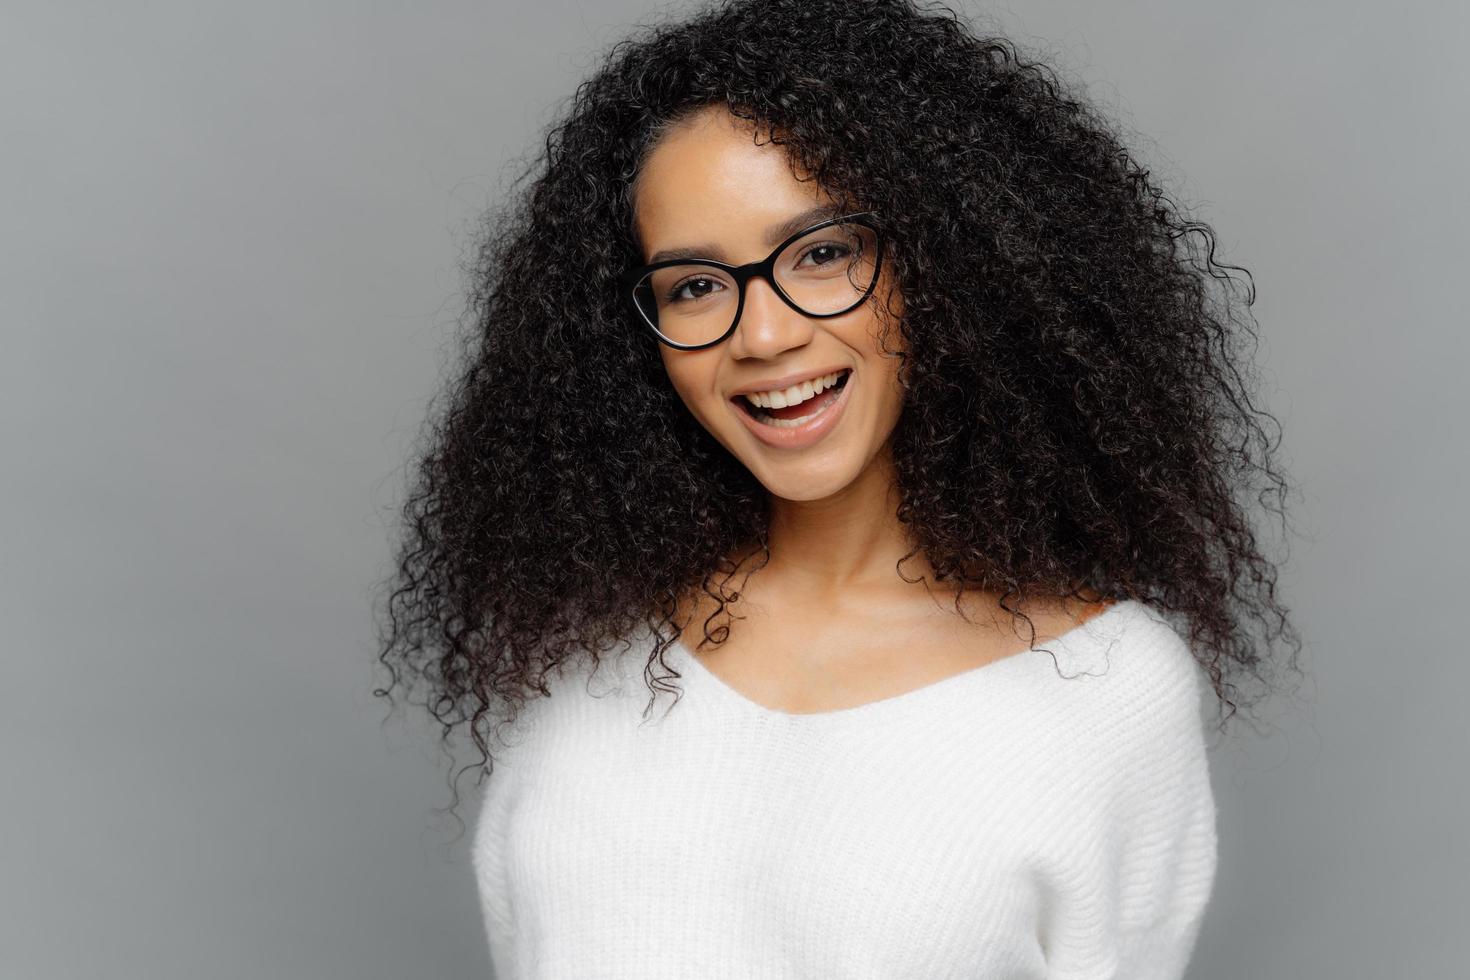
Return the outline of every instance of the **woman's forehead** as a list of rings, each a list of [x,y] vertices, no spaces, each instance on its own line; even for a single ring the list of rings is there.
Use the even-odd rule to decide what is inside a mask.
[[[723,240],[734,246],[755,248],[766,242],[770,230],[815,207],[832,205],[831,199],[812,181],[797,181],[784,148],[764,140],[757,143],[753,126],[722,111],[724,121],[708,113],[700,120],[683,124],[667,133],[649,153],[635,185],[633,216],[636,234],[647,255],[662,250],[695,247]]]

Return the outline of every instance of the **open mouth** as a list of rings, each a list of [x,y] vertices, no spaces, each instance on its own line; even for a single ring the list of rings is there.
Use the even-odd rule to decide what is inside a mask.
[[[832,386],[797,404],[779,408],[767,408],[757,406],[744,396],[738,396],[734,399],[745,412],[760,423],[778,428],[790,428],[802,425],[824,412],[837,400],[851,375],[851,368],[844,370]]]

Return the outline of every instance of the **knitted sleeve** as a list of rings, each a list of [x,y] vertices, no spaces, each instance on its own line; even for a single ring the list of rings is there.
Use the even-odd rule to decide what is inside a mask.
[[[1110,734],[1118,749],[1088,833],[1080,834],[1068,882],[1055,896],[1047,959],[1048,980],[1180,980],[1184,977],[1213,887],[1217,861],[1216,806],[1212,792],[1201,712],[1204,678],[1185,641],[1162,624],[1136,656],[1133,681],[1118,688],[1127,695],[1115,705],[1120,722]]]
[[[513,963],[514,924],[507,879],[508,833],[507,817],[513,792],[514,772],[506,760],[500,759],[489,777],[477,823],[473,859],[494,980],[514,980],[515,975]]]
[[[1124,846],[1117,855],[1118,932],[1116,938],[1117,976],[1147,980],[1177,980],[1184,977],[1212,890],[1217,862],[1217,811],[1211,785],[1200,708],[1203,675],[1191,668],[1190,682],[1182,685],[1176,696],[1165,699],[1152,722],[1132,791]]]

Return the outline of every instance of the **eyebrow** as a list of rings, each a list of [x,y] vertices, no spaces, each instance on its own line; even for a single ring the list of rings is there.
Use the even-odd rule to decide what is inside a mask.
[[[765,244],[772,248],[786,239],[809,226],[845,214],[844,209],[835,204],[815,206],[791,216],[783,221],[768,227],[765,233]],[[687,260],[710,258],[722,261],[729,261],[722,247],[713,243],[702,244],[661,250],[649,258],[647,264],[651,265],[666,260]]]

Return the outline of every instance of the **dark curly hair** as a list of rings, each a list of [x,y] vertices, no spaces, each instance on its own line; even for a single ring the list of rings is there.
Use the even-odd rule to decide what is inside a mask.
[[[576,656],[597,658],[642,627],[657,635],[645,672],[653,699],[678,673],[662,661],[681,597],[701,588],[724,607],[733,551],[766,542],[767,500],[762,485],[687,412],[667,378],[653,337],[634,320],[615,283],[620,270],[642,261],[632,227],[631,192],[643,158],[667,127],[701,107],[719,106],[773,134],[794,166],[839,202],[879,214],[903,300],[902,412],[890,444],[901,500],[898,515],[940,582],[1017,597],[1094,595],[1142,600],[1181,621],[1220,701],[1236,710],[1241,675],[1265,680],[1266,648],[1281,641],[1297,655],[1302,643],[1277,597],[1276,566],[1262,554],[1247,511],[1251,498],[1286,521],[1287,486],[1250,395],[1242,337],[1254,337],[1228,269],[1244,273],[1247,309],[1256,295],[1248,271],[1215,262],[1213,229],[1185,215],[1124,149],[1112,125],[1001,36],[976,37],[951,9],[924,10],[908,0],[735,0],[616,43],[550,132],[518,199],[493,211],[470,270],[473,331],[425,436],[381,627],[382,660],[392,679],[376,696],[421,692],[445,739],[464,725],[490,773],[489,730],[547,689],[545,672]]]

